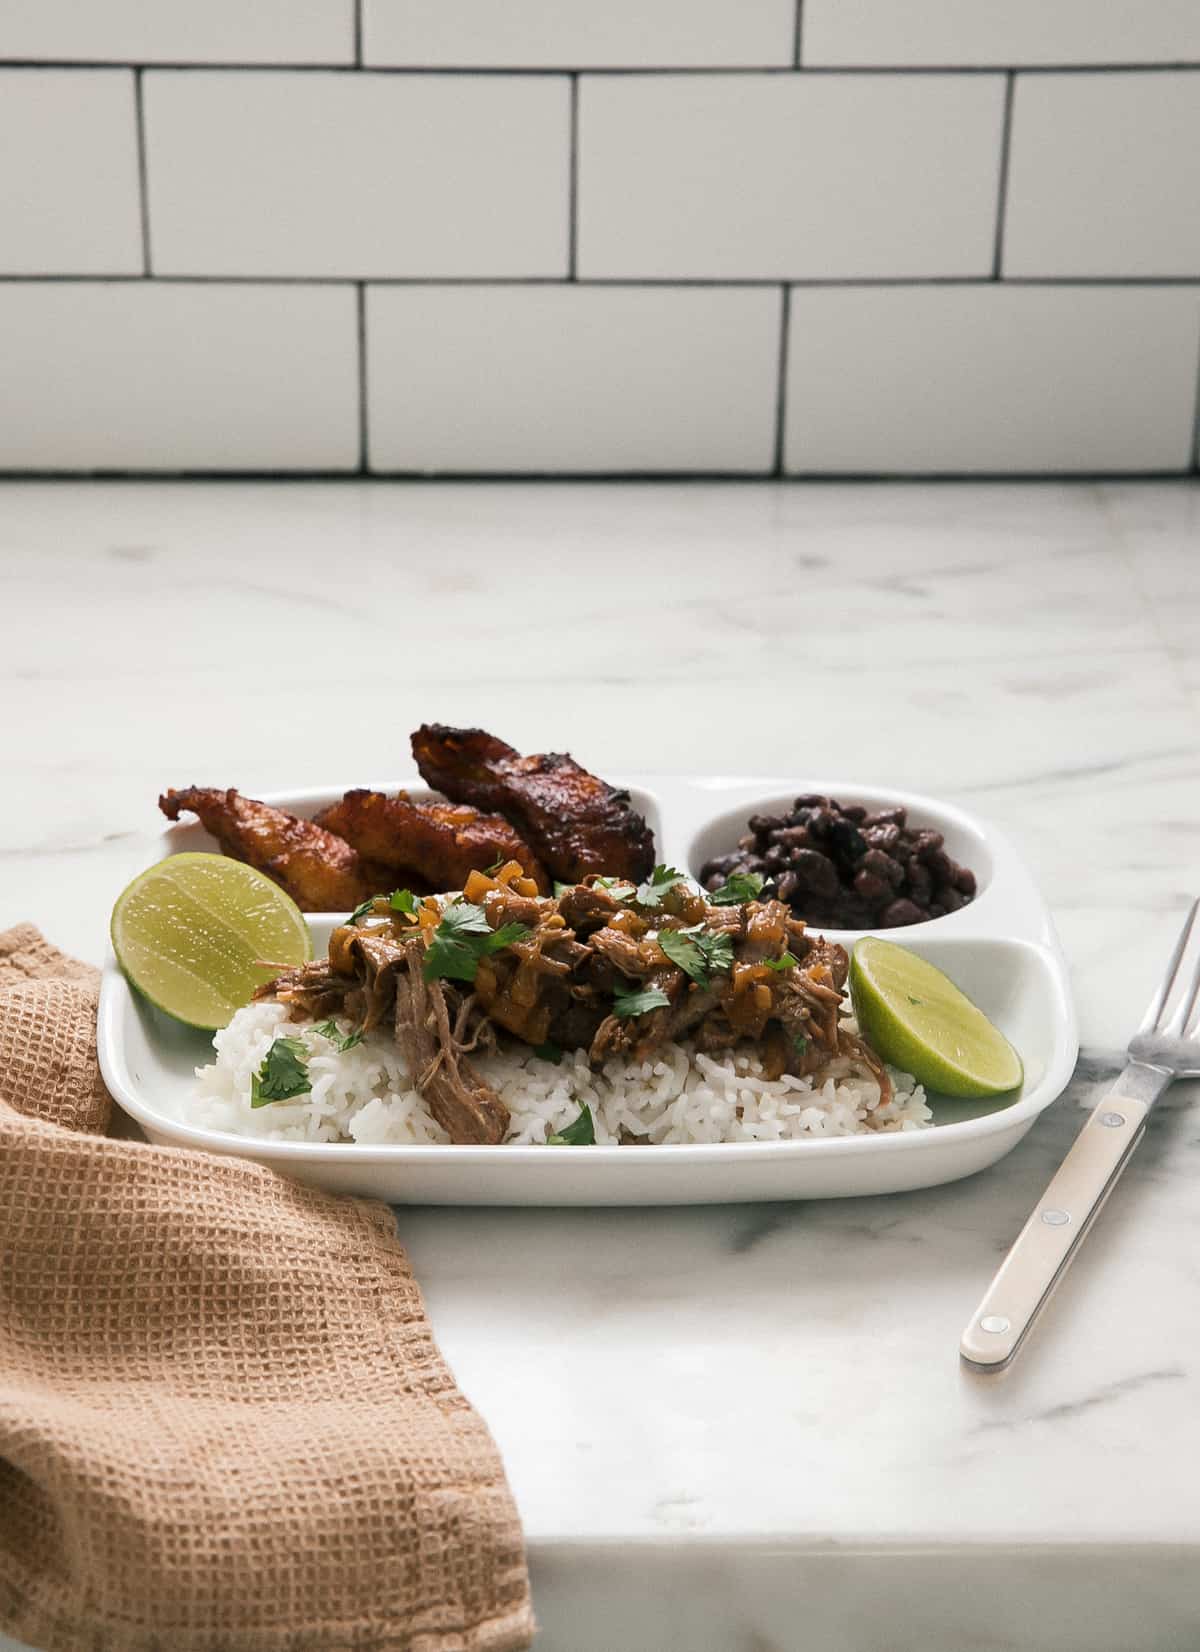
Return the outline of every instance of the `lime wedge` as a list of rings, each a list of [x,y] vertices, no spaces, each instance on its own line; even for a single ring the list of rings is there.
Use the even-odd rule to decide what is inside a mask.
[[[922,958],[900,946],[877,938],[865,938],[854,946],[849,976],[852,1001],[861,1032],[884,1060],[914,1076],[922,1084],[949,1096],[967,1098],[999,1096],[1019,1086],[1024,1075],[1021,1059],[1006,1038],[946,975]]]
[[[305,919],[292,899],[266,876],[247,865],[215,853],[181,853],[168,858],[139,875],[121,894],[113,909],[110,927],[113,949],[125,975],[154,1005],[182,1022],[211,1031],[222,1027],[278,969],[257,967],[259,960],[277,966],[301,964],[312,957],[312,941]]]

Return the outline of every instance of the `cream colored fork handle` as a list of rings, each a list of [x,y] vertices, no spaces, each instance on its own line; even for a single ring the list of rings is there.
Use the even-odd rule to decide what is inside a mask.
[[[1037,1315],[1080,1248],[1090,1226],[1142,1137],[1148,1109],[1144,1103],[1120,1092],[1119,1086],[1094,1109],[1008,1254],[962,1337],[960,1355],[974,1368],[989,1371],[1001,1370],[1012,1360]]]

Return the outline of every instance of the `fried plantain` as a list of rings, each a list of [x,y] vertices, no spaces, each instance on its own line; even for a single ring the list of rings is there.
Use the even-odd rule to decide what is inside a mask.
[[[226,854],[250,864],[276,881],[307,912],[346,912],[389,887],[391,876],[385,868],[372,865],[347,842],[314,822],[243,796],[233,789],[192,787],[168,790],[159,798],[159,809],[174,822],[184,810],[195,813]]]
[[[553,753],[525,756],[484,730],[423,724],[411,737],[414,758],[425,782],[454,801],[504,813],[519,829],[547,870],[558,880],[575,883],[592,872],[639,880],[649,875],[654,865],[654,838],[644,818],[631,807],[628,792],[615,789],[577,764],[569,755]]]
[[[366,859],[386,867],[393,873],[414,873],[432,890],[461,890],[472,871],[484,871],[498,861],[517,860],[542,893],[550,892],[549,878],[529,845],[503,816],[482,813],[473,807],[436,800],[413,800],[404,791],[392,797],[376,791],[355,789],[317,815],[316,823],[345,840]]]

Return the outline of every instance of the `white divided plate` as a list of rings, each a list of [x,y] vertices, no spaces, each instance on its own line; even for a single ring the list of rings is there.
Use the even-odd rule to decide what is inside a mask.
[[[962,811],[927,797],[825,780],[644,777],[628,782],[634,801],[655,830],[658,858],[695,873],[706,857],[733,848],[750,812],[781,812],[799,794],[814,792],[874,808],[905,804],[912,824],[944,832],[948,853],[978,874],[977,899],[956,913],[888,934],[950,975],[1005,1033],[1023,1057],[1026,1082],[1013,1100],[1001,1105],[931,1097],[935,1129],[777,1143],[557,1148],[522,1146],[414,1146],[263,1142],[181,1123],[196,1067],[212,1055],[207,1036],[164,1018],[131,990],[110,953],[104,970],[99,1009],[99,1060],[110,1093],[153,1142],[246,1156],[326,1189],[408,1204],[551,1205],[675,1204],[852,1196],[910,1190],[949,1181],[983,1170],[1011,1150],[1070,1080],[1079,1049],[1065,962],[1046,907],[1020,858],[998,832]],[[345,786],[304,793],[268,794],[264,800],[307,815],[342,795]],[[165,832],[163,854],[216,847],[199,825],[180,825]],[[339,918],[321,915],[309,918],[318,953]],[[421,783],[399,779],[379,787],[429,796]],[[862,933],[825,930],[848,947]]]

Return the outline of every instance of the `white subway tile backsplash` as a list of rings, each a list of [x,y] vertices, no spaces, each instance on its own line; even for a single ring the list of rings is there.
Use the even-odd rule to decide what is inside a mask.
[[[0,272],[11,274],[134,274],[143,268],[133,73],[125,70],[49,70],[36,68],[0,70]]]
[[[582,77],[579,122],[579,271],[583,277],[762,278],[966,276],[990,273],[993,258],[1004,96],[1001,76],[660,76]]]
[[[442,0],[363,0],[363,51],[366,64],[430,67],[594,68],[599,67],[703,67],[726,68],[791,65],[794,51],[795,0],[602,0]]]
[[[349,63],[354,60],[354,0],[186,0],[0,0],[0,59],[117,62]]]
[[[1193,0],[996,0],[855,0],[803,0],[801,59],[805,66],[866,67],[1012,66],[1176,62],[1200,59],[1200,6]]]
[[[565,77],[194,72],[147,72],[144,83],[152,258],[155,273],[274,276],[554,276],[566,273],[568,238],[569,86]]]
[[[1178,470],[1190,464],[1200,332],[1200,288],[1013,286],[795,289],[791,297],[784,467],[790,473],[1088,472]]]
[[[88,281],[62,283],[0,282],[0,356],[5,390],[0,399],[0,469],[266,470],[347,470],[357,467],[359,451],[356,301],[351,288]]]
[[[1018,76],[1016,80],[1004,243],[1005,275],[1090,276],[1200,276],[1200,75],[1200,71]]]
[[[367,289],[369,467],[374,471],[541,472],[770,471],[773,457],[781,304],[779,291],[766,289],[556,287],[388,287]]]

